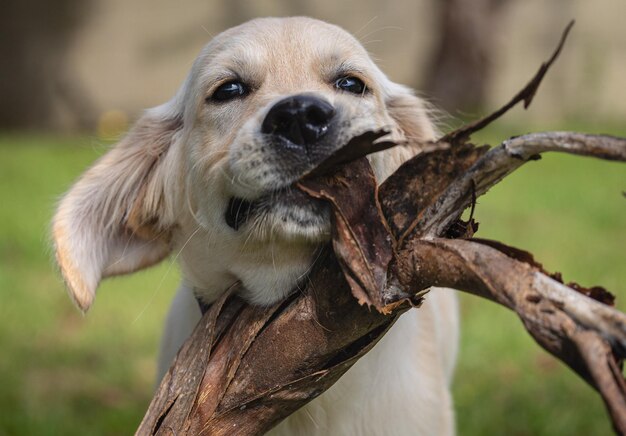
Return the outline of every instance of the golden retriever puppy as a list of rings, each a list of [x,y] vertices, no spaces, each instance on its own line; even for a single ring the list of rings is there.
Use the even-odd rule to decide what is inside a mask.
[[[396,138],[434,139],[435,131],[422,102],[406,88],[389,81],[354,37],[337,27],[317,20],[299,17],[257,19],[223,32],[207,44],[196,60],[185,82],[169,102],[145,112],[128,134],[81,177],[61,201],[52,225],[57,259],[71,297],[84,312],[92,305],[100,279],[152,266],[174,251],[180,263],[182,282],[169,313],[162,344],[159,372],[160,378],[201,315],[195,297],[209,304],[234,282],[241,281],[246,289],[244,297],[252,304],[265,305],[278,301],[295,289],[313,264],[317,249],[329,239],[329,211],[326,205],[303,195],[292,184],[354,136],[365,131],[387,127]],[[455,297],[447,290],[431,292],[422,308],[406,313],[376,347],[328,391],[273,429],[274,434],[313,435],[441,435],[455,432],[449,386],[456,353],[457,313]],[[400,146],[371,156],[370,160],[381,181],[418,150]]]

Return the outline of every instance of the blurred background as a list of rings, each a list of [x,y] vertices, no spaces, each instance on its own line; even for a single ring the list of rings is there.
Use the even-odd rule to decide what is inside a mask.
[[[501,105],[520,89],[552,51],[569,19],[578,21],[559,60],[544,82],[530,110],[517,109],[474,139],[494,145],[507,137],[532,131],[566,129],[626,136],[626,32],[623,26],[626,4],[623,0],[397,0],[352,2],[288,0],[188,0],[184,3],[161,0],[9,0],[2,3],[0,21],[0,341],[0,435],[112,435],[133,433],[151,399],[157,346],[163,318],[179,277],[174,259],[132,276],[108,280],[101,286],[95,306],[85,318],[71,305],[53,265],[47,229],[56,201],[76,177],[128,128],[142,110],[168,100],[183,80],[200,48],[218,32],[256,16],[308,15],[338,24],[357,36],[391,79],[411,86],[450,115],[441,122],[443,131]],[[626,310],[626,209],[622,192],[626,190],[626,169],[621,165],[567,156],[550,155],[523,168],[478,201],[475,216],[481,224],[478,236],[496,239],[532,251],[546,267],[584,285],[602,284],[617,295],[619,309]],[[463,330],[461,352],[454,389],[460,435],[599,435],[611,432],[600,397],[532,342],[514,315],[488,302],[462,296]]]

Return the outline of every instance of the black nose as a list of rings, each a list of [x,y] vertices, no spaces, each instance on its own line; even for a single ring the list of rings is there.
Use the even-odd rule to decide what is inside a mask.
[[[333,106],[323,99],[313,96],[304,94],[288,97],[278,102],[271,108],[262,124],[262,133],[276,135],[284,138],[296,146],[306,147],[316,142],[328,132],[330,123],[335,113]]]

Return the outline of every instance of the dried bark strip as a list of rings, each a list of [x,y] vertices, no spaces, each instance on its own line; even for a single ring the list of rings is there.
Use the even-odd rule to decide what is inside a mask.
[[[138,435],[158,434],[171,429],[178,429],[193,406],[199,385],[209,360],[211,345],[217,335],[216,331],[224,330],[234,317],[237,310],[221,313],[221,309],[234,289],[230,289],[219,299],[203,317],[191,336],[185,343],[179,352],[174,363],[162,381],[137,431]],[[217,319],[220,314],[224,315],[226,313],[231,313],[228,317],[222,316],[221,323],[221,329],[217,329]]]
[[[313,179],[309,178],[298,183],[298,187],[312,197],[325,200],[331,203],[333,212],[332,239],[333,248],[353,294],[360,304],[374,305],[378,311],[383,311],[384,304],[381,300],[381,291],[384,287],[389,263],[393,255],[393,247],[391,234],[380,216],[377,182],[373,171],[366,158],[363,157],[347,165],[342,166],[331,176]]]
[[[399,142],[391,141],[388,137],[392,131],[383,129],[376,131],[367,131],[351,139],[342,147],[322,162],[314,169],[304,176],[310,178],[325,175],[336,170],[336,168],[346,163],[351,162],[368,154],[378,152],[401,144]]]
[[[420,154],[405,163],[383,183],[379,190],[379,198],[383,214],[390,230],[397,240],[396,248],[402,247],[407,236],[420,226],[425,212],[429,210],[443,193],[487,151],[488,147],[477,147],[467,144],[451,147],[447,144],[441,144],[439,149]]]
[[[496,111],[481,119],[465,125],[441,138],[440,142],[447,142],[453,144],[461,144],[468,140],[472,134],[484,128],[499,118],[520,102],[524,101],[524,108],[528,108],[532,101],[545,75],[556,60],[565,44],[570,31],[575,22],[572,20],[566,27],[554,52],[550,58],[542,64],[537,72],[526,86],[519,92],[506,104]]]

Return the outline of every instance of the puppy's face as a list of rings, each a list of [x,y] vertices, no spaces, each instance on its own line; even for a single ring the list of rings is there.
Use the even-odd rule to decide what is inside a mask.
[[[191,177],[190,192],[202,215],[213,218],[211,225],[226,225],[224,232],[243,232],[248,240],[277,238],[319,240],[328,237],[328,212],[322,204],[311,200],[292,188],[292,184],[354,136],[367,130],[398,126],[389,115],[385,101],[385,79],[359,43],[350,35],[338,28],[315,20],[301,19],[279,20],[273,19],[252,22],[224,33],[209,44],[194,67],[196,71],[193,88],[197,89],[192,140],[188,141]],[[208,180],[207,186],[197,185],[196,180]]]
[[[292,185],[355,136],[368,130],[388,128],[396,138],[432,139],[434,132],[420,101],[405,88],[390,82],[371,60],[360,44],[349,34],[335,26],[307,18],[257,19],[216,36],[203,50],[182,87],[171,101],[147,112],[126,137],[85,174],[61,202],[53,226],[57,258],[70,292],[80,307],[86,310],[92,302],[100,278],[130,272],[159,261],[175,248],[180,256],[184,278],[190,286],[202,290],[210,301],[232,282],[241,279],[250,291],[250,301],[268,303],[280,298],[291,289],[309,266],[315,246],[329,237],[329,213],[325,206],[295,190]],[[370,160],[382,180],[416,150],[398,148],[374,155]]]

